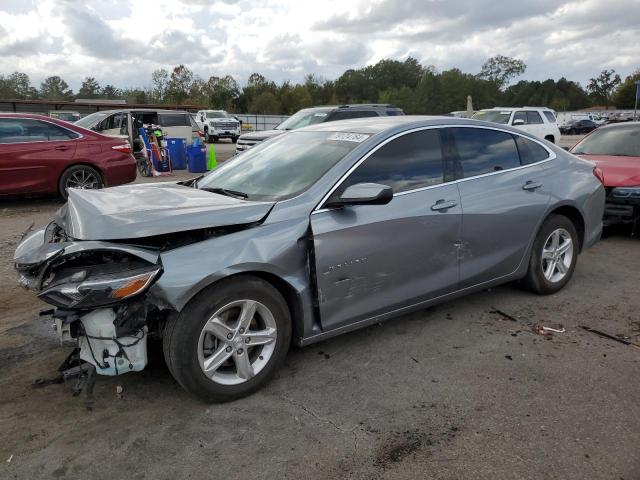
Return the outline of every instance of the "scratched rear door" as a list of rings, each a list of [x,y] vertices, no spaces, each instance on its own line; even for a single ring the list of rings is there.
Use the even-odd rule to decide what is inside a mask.
[[[319,306],[323,329],[333,329],[449,293],[457,289],[459,277],[458,252],[461,230],[461,209],[458,188],[455,183],[445,183],[450,175],[444,175],[439,130],[429,129],[403,134],[373,152],[339,187],[338,192],[350,185],[363,182],[372,182],[392,186],[394,193],[394,199],[388,205],[362,205],[330,210],[319,210],[311,215]]]

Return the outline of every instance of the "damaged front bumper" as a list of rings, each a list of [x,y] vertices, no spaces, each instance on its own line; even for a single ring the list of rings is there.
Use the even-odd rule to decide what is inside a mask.
[[[16,250],[14,262],[22,286],[36,292],[40,299],[58,308],[51,311],[61,340],[77,340],[81,359],[95,366],[97,374],[114,375],[143,369],[147,362],[147,339],[151,324],[158,318],[151,313],[157,308],[145,299],[148,289],[162,275],[163,271],[159,253],[151,249],[100,241],[74,241],[65,237],[58,226],[53,222],[48,227],[26,234]]]
[[[634,188],[619,188],[607,189],[604,217],[604,225],[609,226],[621,223],[637,223],[640,219],[640,187]]]

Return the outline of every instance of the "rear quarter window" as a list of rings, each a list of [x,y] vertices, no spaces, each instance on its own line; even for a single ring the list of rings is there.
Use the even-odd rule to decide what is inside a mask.
[[[556,123],[556,121],[557,121],[555,116],[552,112],[548,111],[544,111],[544,114],[547,119],[549,123]]]
[[[547,150],[535,142],[520,136],[515,136],[515,139],[519,154],[521,165],[527,165],[539,162],[549,158],[549,154]]]

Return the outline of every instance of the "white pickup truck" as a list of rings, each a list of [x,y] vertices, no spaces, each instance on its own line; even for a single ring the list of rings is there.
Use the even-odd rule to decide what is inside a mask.
[[[204,134],[205,140],[209,143],[217,142],[221,138],[230,138],[235,144],[241,133],[241,124],[239,121],[224,110],[202,110],[197,112],[195,119],[198,126]]]

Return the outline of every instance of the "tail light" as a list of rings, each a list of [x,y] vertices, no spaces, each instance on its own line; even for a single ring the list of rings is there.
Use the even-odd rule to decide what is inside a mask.
[[[594,167],[593,172],[594,176],[604,185],[604,175],[601,169],[597,167]]]
[[[127,143],[126,144],[111,146],[112,149],[125,154],[131,154],[132,152],[131,146]]]

